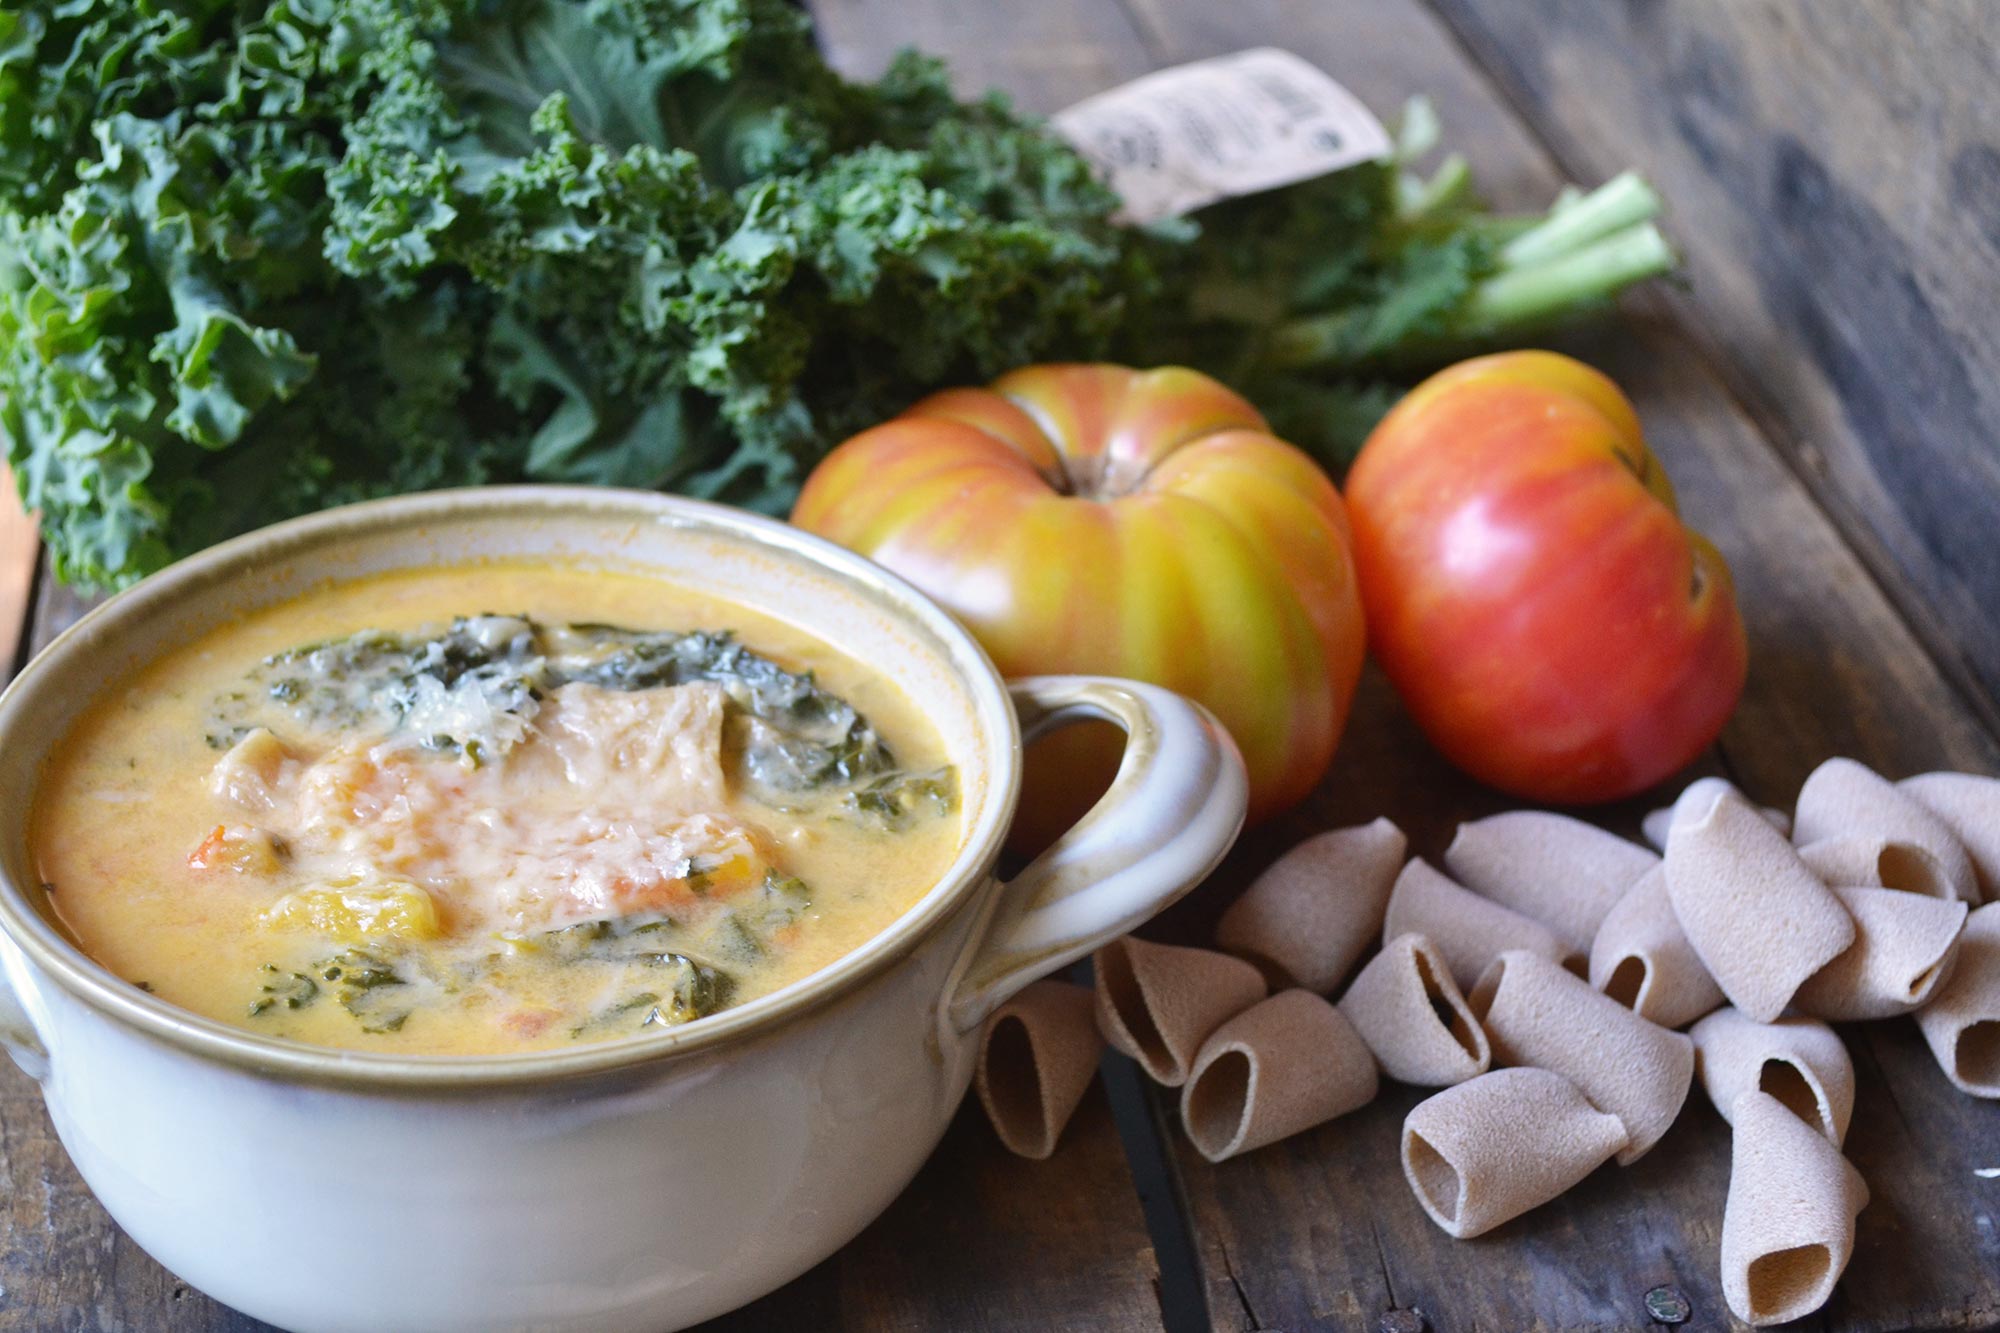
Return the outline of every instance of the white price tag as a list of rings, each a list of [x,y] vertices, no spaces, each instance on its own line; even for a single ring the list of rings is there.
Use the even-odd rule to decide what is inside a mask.
[[[1184,213],[1221,199],[1279,187],[1387,155],[1392,144],[1384,127],[1349,91],[1301,57],[1275,48],[1259,48],[1161,70],[1087,99],[1053,116],[1050,124],[1098,167],[1123,202],[1121,218],[1138,224]]]

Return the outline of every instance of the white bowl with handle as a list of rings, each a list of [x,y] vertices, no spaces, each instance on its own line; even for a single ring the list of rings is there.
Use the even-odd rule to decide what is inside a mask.
[[[1003,682],[973,638],[919,592],[865,560],[768,518],[652,493],[522,486],[443,492],[348,507],[266,528],[183,561],[102,605],[38,655],[0,699],[0,1043],[40,1084],[55,1127],[86,1182],[132,1239],[188,1283],[254,1316],[296,1330],[674,1329],[735,1308],[797,1276],[860,1232],[902,1190],[939,1140],[967,1090],[979,1025],[1008,995],[1140,924],[1208,874],[1230,846],[1245,815],[1246,777],[1230,739],[1200,706],[1156,687],[1105,678],[1052,677]],[[518,557],[576,560],[660,574],[792,622],[900,683],[937,729],[962,777],[964,842],[940,881],[886,931],[822,971],[736,1008],[663,1033],[496,1058],[392,1056],[332,1050],[258,1036],[175,1008],[97,966],[55,926],[30,868],[25,823],[42,764],[92,702],[138,666],[230,619],[326,582],[396,569]],[[1114,787],[1080,824],[1009,881],[995,871],[1020,791],[1022,740],[1080,718],[1107,719],[1128,735]]]

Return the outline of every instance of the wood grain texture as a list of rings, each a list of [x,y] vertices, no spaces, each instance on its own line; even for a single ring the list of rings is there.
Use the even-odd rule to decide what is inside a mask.
[[[1064,1328],[1136,1333],[1161,1327],[1153,1257],[1101,1085],[1091,1088],[1053,1158],[1039,1162],[1016,1158],[1002,1148],[976,1103],[969,1099],[939,1149],[915,1182],[864,1235],[796,1282],[747,1308],[703,1326],[704,1333],[790,1333],[805,1329],[1033,1331]]]
[[[898,50],[910,47],[948,59],[954,89],[963,97],[977,96],[994,89],[1004,91],[1024,110],[1046,116],[1083,96],[1132,78],[1156,64],[1132,19],[1115,0],[1090,0],[1068,5],[1035,0],[1004,4],[955,2],[951,0],[809,0],[822,46],[833,66],[852,78],[876,77]]]
[[[2000,119],[1995,118],[1994,71],[2000,64],[2000,9],[1981,0],[1922,0],[1890,5],[1723,0],[1577,5],[1558,0],[1436,0],[1569,169],[1596,176],[1633,164],[1655,181],[1671,204],[1671,231],[1687,257],[1688,288],[1667,298],[1703,353],[1816,491],[1991,724],[2000,713],[2000,575],[2000,289]]]

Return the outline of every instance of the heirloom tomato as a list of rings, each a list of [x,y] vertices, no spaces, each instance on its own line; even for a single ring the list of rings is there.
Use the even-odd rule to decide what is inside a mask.
[[[877,560],[927,592],[969,626],[1005,674],[1093,673],[1132,677],[1169,687],[1205,703],[1235,738],[1250,773],[1253,821],[1301,800],[1325,771],[1344,725],[1364,653],[1363,623],[1344,508],[1334,485],[1305,454],[1274,437],[1251,404],[1206,375],[1176,367],[1143,371],[1103,364],[1054,364],[1018,369],[985,388],[943,391],[835,448],[807,481],[792,521]]]
[[[1636,793],[1681,768],[1713,741],[1735,706],[1746,676],[1746,641],[1728,567],[1711,543],[1682,524],[1666,474],[1648,448],[1632,406],[1608,378],[1571,358],[1527,350],[1478,358],[1437,373],[1406,396],[1372,433],[1348,476],[1346,489],[1373,652],[1421,727],[1450,760],[1474,777],[1517,796],[1553,803],[1600,802]]]

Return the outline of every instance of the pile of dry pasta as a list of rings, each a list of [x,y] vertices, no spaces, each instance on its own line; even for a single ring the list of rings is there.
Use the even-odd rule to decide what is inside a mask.
[[[1402,1166],[1419,1204],[1452,1237],[1474,1237],[1556,1197],[1608,1160],[1626,1166],[1651,1150],[1676,1119],[1696,1078],[1732,1129],[1732,1166],[1721,1241],[1722,1285],[1733,1313],[1755,1326],[1795,1319],[1824,1305],[1848,1260],[1868,1187],[1841,1151],[1854,1099],[1854,1067],[1831,1023],[1913,1014],[1948,1079],[1970,1095],[2000,1099],[2000,779],[1936,772],[1894,784],[1853,760],[1831,759],[1808,777],[1791,815],[1754,806],[1723,779],[1702,778],[1644,825],[1658,853],[1570,817],[1526,810],[1461,825],[1438,870],[1407,855],[1405,835],[1386,819],[1313,837],[1276,861],[1220,919],[1216,951],[1120,939],[1095,957],[1095,988],[1040,982],[994,1015],[980,1053],[976,1087],[1004,1143],[1025,1156],[1047,1157],[1109,1042],[1180,1094],[1184,1127],[1201,1154],[1217,1162],[1351,1112],[1375,1098],[1379,1077],[1444,1089],[1412,1109],[1402,1126]]]

